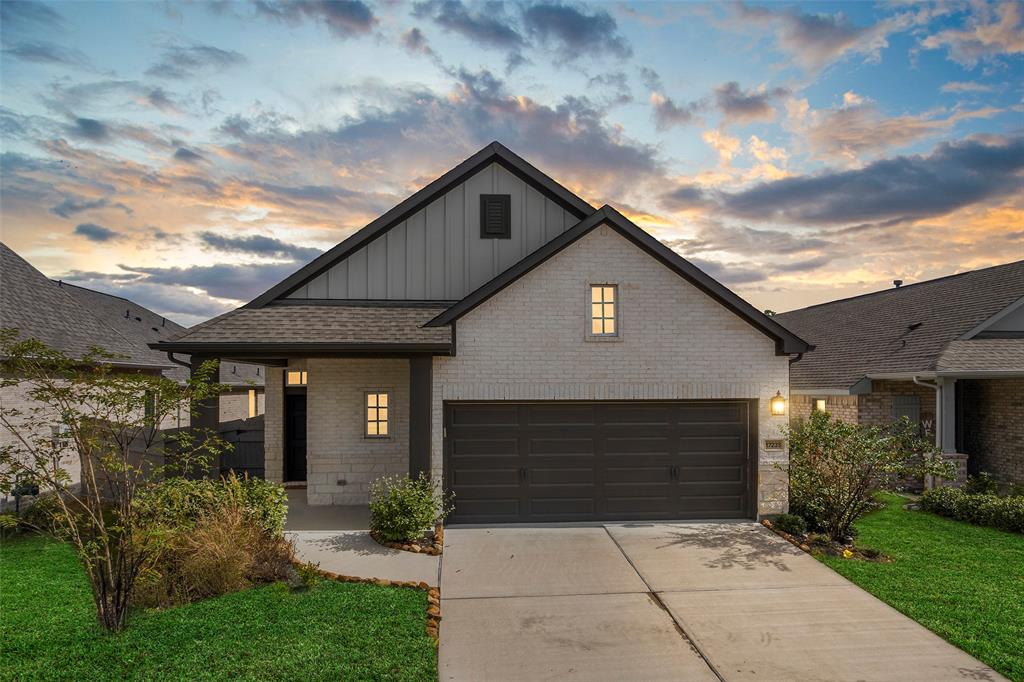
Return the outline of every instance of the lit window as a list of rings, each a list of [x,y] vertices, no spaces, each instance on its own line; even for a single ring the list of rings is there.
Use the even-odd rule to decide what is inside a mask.
[[[287,373],[287,385],[292,386],[305,386],[307,383],[307,371],[289,370]]]
[[[257,416],[257,393],[255,389],[250,389],[248,392],[248,417],[251,418]]]
[[[828,402],[823,397],[818,399],[814,399],[814,411],[821,412],[826,412],[827,410],[826,406]]]
[[[591,321],[590,334],[597,336],[613,336],[617,334],[616,317],[616,285],[591,285]]]
[[[366,437],[374,438],[385,437],[389,436],[389,394],[385,392],[367,392],[366,397]]]

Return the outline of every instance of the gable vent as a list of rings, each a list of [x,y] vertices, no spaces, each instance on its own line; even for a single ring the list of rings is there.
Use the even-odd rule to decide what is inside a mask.
[[[481,228],[480,235],[482,239],[511,239],[511,196],[507,194],[481,194],[480,214]]]

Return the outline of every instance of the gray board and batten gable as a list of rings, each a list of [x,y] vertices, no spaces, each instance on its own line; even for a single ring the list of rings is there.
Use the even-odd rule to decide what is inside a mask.
[[[501,145],[494,142],[247,305],[259,308],[272,303],[296,303],[332,300],[454,301],[462,298],[595,211],[594,208]],[[481,195],[506,194],[510,197],[510,238],[488,238],[480,233]]]

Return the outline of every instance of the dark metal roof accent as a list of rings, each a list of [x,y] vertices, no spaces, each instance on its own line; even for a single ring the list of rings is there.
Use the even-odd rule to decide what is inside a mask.
[[[817,351],[791,369],[791,388],[800,390],[832,388],[847,389],[866,376],[933,372],[940,367],[945,352],[957,340],[1024,296],[1024,260],[910,284],[778,314],[776,319],[817,345]],[[965,355],[957,358],[957,368],[967,367]],[[907,319],[920,325],[910,330]]]
[[[277,299],[288,294],[386,232],[449,190],[491,163],[498,163],[581,219],[594,211],[593,207],[504,146],[495,141],[424,187],[334,247],[319,256],[247,304],[247,308],[260,308]]]
[[[721,304],[776,341],[776,353],[781,355],[811,351],[812,346],[763,313],[640,228],[612,207],[606,205],[503,272],[427,323],[428,327],[449,325],[500,291],[600,225],[606,224]]]

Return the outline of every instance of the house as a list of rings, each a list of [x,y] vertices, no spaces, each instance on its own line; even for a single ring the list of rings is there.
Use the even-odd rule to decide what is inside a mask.
[[[246,305],[152,346],[160,350],[267,365],[265,453],[268,479],[305,483],[308,504],[365,504],[370,483],[381,475],[431,473],[456,495],[453,522],[499,522],[753,517],[786,509],[785,449],[779,440],[789,388],[789,362],[811,347],[608,206],[596,209],[495,141]],[[217,407],[208,403],[199,419],[211,419]]]
[[[186,328],[144,307],[125,298],[58,281],[58,285],[83,307],[104,323],[150,355],[155,363],[161,363],[170,367],[162,374],[181,383],[185,382],[189,375],[189,367],[171,363],[165,353],[150,349],[148,344],[160,341],[182,333]],[[219,381],[227,387],[219,402],[219,421],[224,422],[255,417],[264,413],[264,382],[263,369],[258,365],[239,363],[224,363],[220,366]],[[190,417],[187,413],[178,416],[178,425],[187,425]],[[180,357],[181,362],[188,363],[188,357]]]
[[[121,357],[109,361],[119,371],[160,374],[179,381],[186,381],[189,369],[174,364],[162,353],[148,348],[148,343],[184,331],[183,327],[126,299],[51,280],[28,263],[5,244],[0,243],[0,328],[16,328],[21,338],[35,338],[73,358],[81,359],[95,346]],[[262,403],[262,368],[250,365],[221,365],[221,381],[232,386],[221,401],[221,421],[245,418],[260,410]],[[27,385],[19,384],[0,388],[0,409],[24,408],[28,404]],[[80,473],[80,463],[70,456],[67,466],[68,473],[76,481]],[[0,445],[15,443],[14,436],[5,429],[0,429]],[[163,427],[188,425],[189,415],[185,413]],[[53,429],[60,427],[55,415]]]
[[[933,437],[945,456],[957,462],[962,473],[987,471],[1008,483],[1024,483],[1024,260],[931,280],[867,294],[777,315],[776,320],[816,345],[816,350],[791,367],[792,418],[806,417],[814,409],[825,410],[846,421],[882,425],[904,415],[920,425],[923,433]]]

